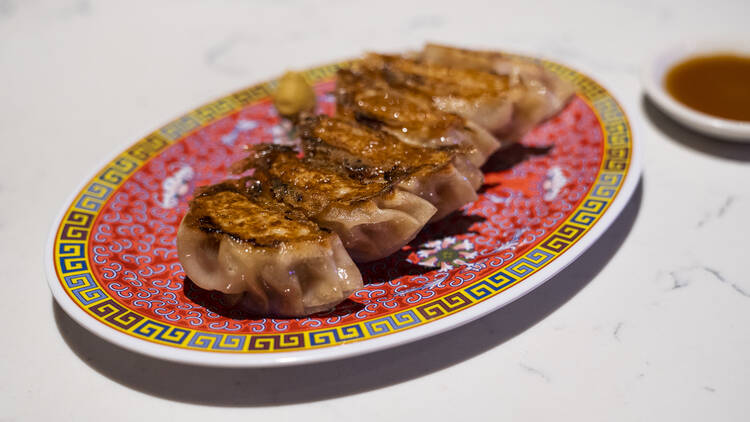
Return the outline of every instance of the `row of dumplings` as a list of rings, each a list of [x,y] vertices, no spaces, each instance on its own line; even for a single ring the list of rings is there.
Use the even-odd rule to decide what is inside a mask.
[[[263,144],[249,148],[248,157],[234,165],[233,172],[243,177],[200,189],[194,197],[178,231],[178,256],[188,277],[199,287],[223,293],[225,301],[251,315],[297,317],[331,309],[363,285],[356,263],[384,259],[410,242],[426,224],[442,218],[478,198],[476,192],[484,180],[479,167],[505,142],[512,142],[536,124],[562,109],[573,90],[540,67],[495,53],[470,51],[428,44],[422,52],[412,57],[370,54],[336,75],[336,117],[298,113],[294,117],[302,151],[279,145]]]

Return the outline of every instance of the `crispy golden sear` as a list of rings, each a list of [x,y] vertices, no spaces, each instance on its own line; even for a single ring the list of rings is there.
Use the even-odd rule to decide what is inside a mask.
[[[361,66],[377,72],[381,72],[386,81],[393,86],[398,86],[411,89],[418,93],[432,97],[451,97],[477,101],[506,94],[510,86],[508,75],[498,75],[475,69],[458,68],[424,63],[398,56],[375,54],[368,54],[361,62]]]
[[[486,72],[507,77],[510,84],[510,96],[514,102],[513,124],[501,131],[500,135],[510,139],[518,139],[535,126],[559,112],[575,94],[575,87],[539,64],[528,60],[498,52],[466,49],[427,43],[418,56],[420,63]]]
[[[320,115],[304,120],[300,126],[300,132],[306,156],[316,161],[341,163],[342,167],[354,175],[381,175],[390,181],[396,176],[407,176],[415,173],[436,171],[448,165],[455,156],[463,151],[460,147],[420,148],[402,142],[388,133],[374,129],[350,119]]]
[[[191,202],[187,220],[187,224],[209,233],[226,234],[239,241],[248,242],[257,247],[278,247],[285,243],[307,241],[320,241],[330,233],[308,220],[301,214],[278,202],[267,193],[263,192],[259,182],[253,179],[246,178],[233,181],[227,181],[203,188]]]
[[[339,164],[299,158],[294,150],[288,147],[270,144],[256,145],[250,149],[250,156],[234,168],[240,172],[253,168],[255,169],[254,176],[268,186],[274,198],[303,213],[309,217],[313,217],[332,205],[343,207],[354,206],[358,203],[389,193],[399,178],[395,177],[390,179],[367,177],[355,177]]]
[[[467,135],[465,128],[480,127],[490,135],[503,136],[512,125],[514,110],[514,95],[508,75],[500,75],[473,69],[465,69],[421,62],[399,56],[369,54],[352,66],[353,72],[365,75],[372,81],[377,81],[377,87],[389,89],[415,102],[422,102],[430,107],[465,119],[462,127],[454,127],[442,133],[460,133]],[[500,145],[486,145],[488,154]],[[475,162],[482,162],[487,156],[482,152]],[[477,144],[478,149],[483,149]]]
[[[461,130],[465,125],[465,120],[456,114],[444,112],[433,106],[429,98],[401,89],[396,89],[388,86],[385,80],[376,72],[345,70],[340,70],[337,75],[337,110],[338,114],[378,124],[397,131],[403,136],[416,137],[422,139],[434,138],[444,136],[449,130]]]

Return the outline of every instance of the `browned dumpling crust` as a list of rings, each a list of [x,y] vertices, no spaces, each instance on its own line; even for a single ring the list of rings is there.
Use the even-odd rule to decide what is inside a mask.
[[[315,101],[310,87],[302,87],[303,99],[281,110],[299,91],[299,83],[285,84],[275,98],[279,112],[295,120],[305,156],[288,147],[267,144],[250,147],[248,158],[234,165],[235,173],[253,172],[251,177],[227,181],[198,190],[177,233],[178,256],[188,277],[201,288],[220,292],[240,310],[259,315],[298,317],[333,308],[362,286],[362,276],[353,261],[366,262],[386,257],[410,242],[428,221],[435,221],[477,199],[476,192],[484,178],[478,169],[505,141],[518,139],[533,126],[558,112],[573,95],[572,87],[541,67],[498,53],[427,44],[421,52],[408,57],[370,53],[347,69],[338,72],[336,90],[337,116],[309,116]]]
[[[301,214],[273,199],[256,179],[243,179],[221,183],[205,188],[191,202],[190,209],[181,222],[177,235],[178,255],[187,276],[199,287],[220,292],[241,311],[256,315],[303,316],[332,308],[362,286],[361,274],[345,250],[338,236],[308,220]]]
[[[424,139],[445,136],[446,131],[461,129],[465,126],[465,120],[456,114],[444,112],[433,107],[429,99],[425,100],[420,96],[408,96],[384,85],[374,72],[356,71],[348,69],[343,69],[337,72],[336,85],[337,113],[362,120],[379,123],[385,127],[392,128],[407,135]]]
[[[533,127],[559,112],[573,96],[575,91],[573,86],[539,65],[497,52],[465,49],[442,45],[427,43],[418,56],[419,62],[431,65],[439,65],[454,68],[480,71],[508,77],[511,94],[516,106],[512,125],[504,131],[503,136],[517,140]]]
[[[390,87],[411,91],[413,94],[429,97],[434,105],[441,110],[458,114],[495,134],[501,134],[512,124],[513,112],[513,101],[509,77],[505,75],[499,75],[472,69],[464,69],[424,63],[398,56],[375,54],[369,54],[357,64],[373,72],[379,73]]]
[[[497,139],[483,128],[455,113],[451,113],[440,110],[433,103],[432,98],[419,92],[394,85],[389,85],[381,73],[356,64],[352,68],[338,71],[336,81],[337,115],[351,118],[388,132],[402,141],[420,147],[441,147],[449,145],[460,145],[464,147],[464,152],[476,166],[480,166],[502,145]]]
[[[436,212],[436,208],[428,202],[409,192],[394,187],[406,175],[394,173],[388,178],[374,178],[366,175],[375,172],[369,170],[357,175],[348,172],[338,163],[299,158],[297,153],[288,147],[266,144],[251,148],[249,157],[235,166],[235,171],[255,170],[254,176],[268,186],[274,198],[304,215],[321,226],[337,233],[355,261],[364,262],[380,259],[391,254],[411,241]]]
[[[330,160],[329,156],[335,154],[334,150],[344,151],[349,157],[356,158],[365,166],[375,169],[377,173],[386,173],[400,169],[400,174],[409,174],[422,168],[431,168],[447,165],[457,155],[463,153],[466,149],[459,146],[448,146],[441,148],[425,148],[415,147],[401,141],[389,133],[369,127],[369,126],[350,119],[318,115],[304,120],[298,127],[306,156],[321,161]]]
[[[228,181],[205,188],[191,201],[187,223],[207,233],[225,234],[239,241],[251,244],[255,247],[276,248],[286,243],[295,242],[320,242],[331,233],[322,229],[299,213],[277,202],[271,197],[260,192],[262,188],[259,181],[251,179],[242,179],[234,181]]]
[[[300,126],[300,134],[306,155],[309,159],[326,163],[340,163],[340,166],[356,175],[363,174],[368,177],[399,178],[396,187],[413,193],[435,206],[437,210],[430,221],[436,221],[477,198],[475,191],[482,184],[483,174],[465,158],[462,147],[423,148],[415,147],[400,141],[388,133],[374,129],[352,120],[320,115],[306,119]]]

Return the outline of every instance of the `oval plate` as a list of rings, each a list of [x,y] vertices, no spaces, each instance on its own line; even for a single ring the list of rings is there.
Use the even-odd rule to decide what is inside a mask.
[[[332,311],[298,319],[248,319],[227,310],[214,294],[199,290],[185,277],[177,257],[175,232],[195,187],[226,179],[228,166],[243,156],[243,145],[261,142],[290,143],[289,128],[280,121],[268,97],[276,81],[253,86],[205,105],[163,126],[115,156],[82,185],[63,209],[50,234],[46,256],[48,281],[56,300],[73,319],[96,334],[127,349],[168,360],[215,366],[276,366],[342,358],[398,345],[457,327],[513,301],[552,277],[589,247],[615,219],[634,190],[640,173],[639,147],[634,142],[628,117],[610,93],[588,77],[558,63],[524,57],[548,68],[577,87],[577,95],[559,115],[531,131],[521,143],[492,158],[484,168],[486,181],[476,202],[428,227],[403,250],[381,261],[360,265],[366,285]],[[320,112],[333,113],[334,103],[331,93],[335,71],[346,62],[309,70],[304,75],[316,88]]]

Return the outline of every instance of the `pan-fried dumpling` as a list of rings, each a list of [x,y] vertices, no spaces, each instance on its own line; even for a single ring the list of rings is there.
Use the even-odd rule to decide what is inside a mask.
[[[338,70],[336,84],[337,114],[358,120],[390,133],[404,142],[421,147],[440,147],[448,145],[464,145],[472,147],[465,150],[473,165],[480,166],[502,145],[497,139],[482,127],[456,114],[442,111],[433,105],[431,98],[407,90],[389,86],[385,80],[376,72],[369,71],[365,68],[356,65],[351,69]]]
[[[509,137],[518,138],[534,126],[559,112],[573,96],[574,92],[573,86],[539,65],[497,52],[469,50],[434,44],[426,44],[419,56],[420,62],[428,64],[448,66],[456,68],[479,70],[509,77],[510,86],[516,103],[516,111],[512,128],[508,131]]]
[[[300,158],[290,148],[277,145],[264,144],[252,147],[249,158],[235,165],[235,172],[255,168],[254,176],[270,186],[272,194],[277,200],[300,212],[321,226],[337,233],[354,260],[358,262],[367,262],[383,258],[398,250],[412,240],[436,212],[436,208],[428,202],[409,192],[394,188],[400,177],[394,174],[392,179],[356,178],[341,171],[335,163],[322,163]]]
[[[508,75],[498,75],[471,69],[465,69],[422,63],[399,56],[369,54],[358,64],[364,68],[379,73],[391,87],[409,91],[430,98],[435,106],[441,110],[458,114],[486,129],[497,136],[506,133],[513,123],[514,101],[510,87],[510,81]]]
[[[206,188],[191,201],[190,208],[180,224],[177,236],[178,255],[187,276],[200,288],[221,292],[242,311],[254,314],[292,317],[307,315],[332,308],[362,286],[361,274],[345,250],[337,234],[321,228],[290,208],[278,203],[262,192],[260,182],[250,179],[242,179],[237,181],[229,181]]]
[[[305,120],[298,126],[306,156],[317,162],[339,163],[341,167],[358,176],[391,178],[403,176],[396,186],[429,201],[437,210],[430,221],[440,219],[464,205],[477,199],[476,190],[482,185],[483,175],[461,152],[461,148],[447,146],[439,148],[418,148],[404,143],[388,133],[376,130],[352,120],[319,115]],[[362,171],[371,173],[362,175]]]

